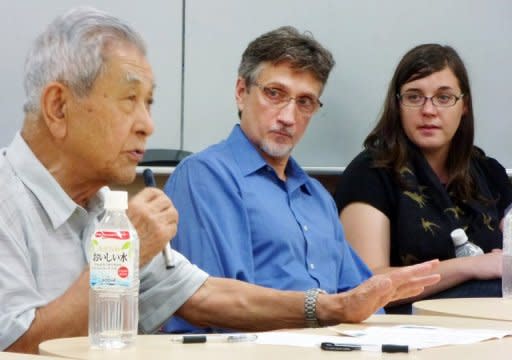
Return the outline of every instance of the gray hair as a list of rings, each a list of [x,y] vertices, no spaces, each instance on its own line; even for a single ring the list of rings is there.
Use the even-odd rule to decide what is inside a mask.
[[[309,32],[302,34],[295,28],[290,26],[284,26],[264,34],[252,41],[244,51],[238,71],[238,75],[245,80],[247,84],[252,84],[255,82],[263,63],[278,64],[284,62],[289,62],[292,68],[302,71],[310,71],[324,86],[327,81],[330,72],[335,64],[332,53],[315,40]]]
[[[26,58],[25,64],[24,85],[26,97],[24,108],[25,113],[35,112],[39,111],[39,103],[42,90],[50,81],[57,81],[66,84],[76,96],[86,96],[90,91],[96,79],[102,70],[106,59],[104,52],[109,45],[119,42],[127,43],[136,47],[142,55],[146,55],[146,46],[139,34],[123,21],[104,12],[88,7],[78,7],[55,19],[36,39]]]

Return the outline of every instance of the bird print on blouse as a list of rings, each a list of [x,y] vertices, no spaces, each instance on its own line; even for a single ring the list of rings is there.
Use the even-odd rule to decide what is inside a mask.
[[[492,225],[492,220],[493,220],[491,216],[485,213],[482,213],[483,223],[490,231],[494,231],[494,227]]]
[[[451,207],[444,209],[444,212],[448,214],[452,214],[453,217],[457,220],[459,220],[464,214],[463,210],[458,206],[455,206]]]

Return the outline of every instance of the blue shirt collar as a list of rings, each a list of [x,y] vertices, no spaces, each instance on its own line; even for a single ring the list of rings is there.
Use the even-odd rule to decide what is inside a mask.
[[[266,161],[261,155],[252,142],[247,137],[242,130],[239,124],[236,124],[230,134],[226,141],[228,145],[232,150],[233,155],[241,170],[243,176],[249,175],[265,167],[269,166]],[[287,177],[287,189],[291,192],[300,187],[308,194],[311,195],[310,181],[309,177],[298,164],[293,157],[290,157],[285,170]]]
[[[16,175],[35,196],[37,198],[47,214],[55,230],[66,222],[77,209],[82,209],[79,205],[74,202],[55,179],[38,159],[18,132],[15,136],[12,142],[6,150],[6,159],[11,165]],[[104,195],[108,188],[104,186],[89,202],[89,210],[93,212],[101,212],[104,202]]]

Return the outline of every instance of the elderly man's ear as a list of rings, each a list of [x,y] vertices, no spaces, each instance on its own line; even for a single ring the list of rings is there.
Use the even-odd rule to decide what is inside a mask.
[[[72,95],[68,87],[59,82],[51,82],[45,87],[41,97],[41,115],[51,134],[56,138],[62,139],[66,136],[69,117],[67,110],[69,103],[72,99]]]

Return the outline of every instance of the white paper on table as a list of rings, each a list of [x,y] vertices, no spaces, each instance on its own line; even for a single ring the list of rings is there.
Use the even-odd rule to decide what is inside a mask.
[[[509,331],[486,329],[463,329],[415,325],[399,325],[391,327],[380,327],[376,326],[368,327],[363,330],[341,330],[334,328],[330,328],[341,335],[355,336],[350,338],[352,343],[355,339],[372,344],[389,344],[407,345],[413,348],[425,348],[445,345],[466,344],[475,343],[491,339],[500,339],[506,336],[512,336],[512,327]]]
[[[329,328],[339,334],[334,336],[304,334],[289,332],[271,332],[259,333],[256,343],[262,344],[313,347],[319,346],[322,342],[345,343],[360,345],[380,345],[384,344],[403,345],[407,345],[412,349],[421,349],[446,345],[467,344],[480,342],[485,340],[498,339],[508,336],[512,336],[512,329],[508,331],[485,329],[462,329],[416,325],[400,325],[391,327],[383,327],[373,326],[357,330],[343,330],[335,328]]]
[[[316,335],[295,333],[291,332],[280,331],[278,332],[271,332],[257,333],[258,337],[255,342],[259,344],[276,345],[284,345],[306,347],[316,347],[320,346],[321,342],[340,342],[344,337],[337,335],[328,336],[322,335]]]

